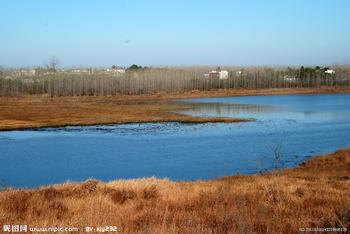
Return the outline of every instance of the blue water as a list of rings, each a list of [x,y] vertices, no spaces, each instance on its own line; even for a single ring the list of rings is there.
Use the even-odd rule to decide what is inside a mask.
[[[281,145],[282,167],[292,167],[314,155],[331,152],[339,148],[350,147],[350,94],[334,94],[332,95],[300,95],[205,98],[184,100],[184,105],[189,108],[183,113],[201,116],[219,116],[253,118],[257,120],[251,122],[223,124],[182,124],[176,123],[156,124],[134,124],[79,127],[51,128],[33,130],[0,132],[0,186],[31,187],[68,181],[79,181],[92,178],[108,181],[116,179],[147,177],[152,176],[169,178],[175,180],[191,180],[215,178],[235,174],[250,174],[272,169],[276,166],[273,150]]]

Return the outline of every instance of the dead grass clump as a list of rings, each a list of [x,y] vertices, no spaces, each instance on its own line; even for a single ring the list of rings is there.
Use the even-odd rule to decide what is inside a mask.
[[[156,186],[154,185],[150,186],[152,187],[144,188],[142,192],[142,197],[146,200],[156,199],[158,196],[158,191]]]
[[[28,202],[31,196],[31,192],[23,190],[6,190],[2,192],[5,195],[1,197],[0,201],[1,207],[4,213],[9,218],[19,220],[23,220],[26,218],[28,206],[29,206],[29,202]]]
[[[63,195],[63,193],[55,188],[51,186],[50,187],[41,189],[38,192],[38,194],[43,197],[44,200],[48,200],[49,201],[54,199],[61,198]]]
[[[269,208],[267,204],[261,203],[259,204],[258,204],[254,214],[252,215],[255,217],[259,217],[258,219],[254,219],[253,223],[253,227],[254,232],[259,233],[267,233],[269,228],[269,222],[271,222],[270,218],[268,217],[271,217],[271,213]]]
[[[344,226],[350,224],[350,209],[345,210],[347,211],[337,213],[337,218],[340,222],[340,224]]]
[[[88,180],[84,182],[80,185],[81,186],[76,189],[80,191],[84,194],[87,195],[92,193],[96,191],[97,189],[97,187],[99,183],[99,181],[95,180]]]
[[[73,186],[67,186],[67,188],[62,188],[62,194],[66,197],[71,197],[82,198],[95,194],[95,193],[98,189],[99,181],[95,180],[89,180],[85,181],[80,184]]]
[[[127,201],[130,200],[134,199],[137,197],[137,193],[135,191],[131,190],[119,189],[105,188],[103,191],[104,194],[108,194],[111,199],[114,203],[122,204]]]
[[[163,206],[158,206],[157,202],[161,202],[159,201],[152,200],[148,200],[140,199],[142,200],[133,201],[136,203],[136,207],[135,205],[132,210],[131,215],[128,219],[127,225],[131,230],[132,228],[131,234],[132,233],[149,230],[156,226],[161,225],[164,219]],[[152,233],[154,232],[149,232]]]
[[[298,196],[299,197],[303,197],[304,195],[305,194],[303,189],[299,187],[295,190],[294,194]]]
[[[64,205],[60,200],[54,199],[55,200],[43,201],[41,202],[42,206],[31,206],[29,211],[32,217],[41,220],[44,218],[48,220],[57,220],[59,221],[67,217],[69,211],[68,207]]]

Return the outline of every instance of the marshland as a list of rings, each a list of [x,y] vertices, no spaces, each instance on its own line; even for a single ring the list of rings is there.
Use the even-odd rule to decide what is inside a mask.
[[[336,85],[316,88],[220,89],[207,91],[161,92],[139,95],[135,94],[84,96],[67,96],[42,94],[1,96],[1,129],[0,136],[1,156],[0,176],[3,189],[0,193],[1,223],[26,223],[29,227],[70,225],[79,228],[79,233],[85,233],[85,227],[116,226],[121,233],[293,233],[304,227],[328,227],[347,228],[349,222],[349,150],[345,149],[320,157],[313,156],[333,152],[337,149],[349,147],[350,131],[349,113],[350,107],[348,86]]]
[[[320,0],[316,2],[299,0],[233,1],[158,1],[92,0],[28,1],[0,1],[0,233],[82,233],[237,234],[337,233],[348,233],[350,226],[350,46],[349,40],[350,2],[346,0]]]

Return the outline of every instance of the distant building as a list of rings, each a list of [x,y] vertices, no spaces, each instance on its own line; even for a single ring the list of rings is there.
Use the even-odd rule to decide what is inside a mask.
[[[215,78],[217,78],[221,80],[222,79],[228,79],[229,75],[229,72],[225,70],[221,70],[219,66],[217,69],[218,70],[213,70],[208,73],[204,74],[204,77]]]
[[[247,73],[245,72],[243,71],[245,70],[239,70],[235,72],[235,76],[238,77],[247,77]]]
[[[106,71],[108,73],[113,73],[124,74],[125,73],[125,69],[116,67],[112,68],[107,68]]]
[[[296,81],[296,77],[292,75],[286,75],[283,77],[284,81],[291,82],[295,82]]]
[[[7,80],[13,80],[16,79],[11,76],[5,76],[4,79]]]
[[[91,68],[89,69],[82,69],[76,68],[78,69],[72,69],[70,72],[74,74],[92,74],[92,70]]]
[[[328,69],[324,71],[326,72],[324,73],[329,74],[335,74],[335,71],[331,69]]]
[[[219,73],[219,79],[228,79],[229,75],[228,71],[224,70],[221,70]]]
[[[219,72],[215,70],[213,70],[208,73],[209,74],[209,78],[218,78],[219,76]]]
[[[15,77],[34,77],[36,74],[36,70],[34,69],[18,69],[20,70],[16,70],[12,72],[12,75]]]
[[[36,74],[36,70],[34,69],[30,69],[28,70],[21,71],[23,72],[21,73],[25,76],[35,76]]]
[[[117,73],[124,74],[125,73],[125,69],[117,69]]]

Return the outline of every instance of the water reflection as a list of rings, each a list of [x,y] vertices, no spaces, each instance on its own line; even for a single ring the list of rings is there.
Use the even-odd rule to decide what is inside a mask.
[[[184,105],[189,107],[189,110],[180,111],[181,113],[194,115],[197,116],[212,116],[229,117],[252,118],[265,121],[270,120],[279,121],[283,120],[288,121],[315,122],[346,122],[349,120],[350,112],[350,94],[334,94],[332,95],[295,95],[273,96],[260,96],[238,97],[216,98],[188,99],[184,101]]]
[[[189,113],[193,115],[206,116],[241,116],[242,114],[247,115],[245,114],[250,114],[254,115],[264,113],[275,113],[285,111],[284,108],[277,107],[266,105],[245,104],[227,103],[219,103],[221,102],[213,103],[189,102],[191,101],[185,103],[181,103],[186,106],[190,110],[182,111],[184,113]]]

